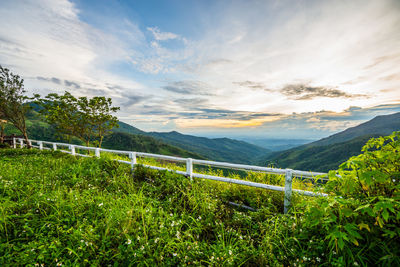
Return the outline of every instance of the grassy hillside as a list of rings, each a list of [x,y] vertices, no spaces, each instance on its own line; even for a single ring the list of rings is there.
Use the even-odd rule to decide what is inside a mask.
[[[390,137],[369,141],[367,153],[349,160],[346,168],[338,170],[340,176],[330,173],[330,180],[323,186],[328,197],[304,197],[294,193],[290,213],[282,215],[283,193],[200,179],[191,180],[186,177],[169,172],[152,170],[137,165],[132,176],[130,166],[104,158],[80,158],[58,152],[18,149],[0,149],[0,266],[124,266],[128,265],[159,266],[205,265],[222,266],[400,266],[400,260],[400,193],[397,179],[400,168],[400,132],[395,138]],[[249,177],[263,183],[282,185],[284,177],[249,172]],[[252,206],[256,211],[243,210],[229,205],[229,201]],[[295,179],[297,185],[301,184],[311,191],[315,185]],[[380,178],[371,180],[371,174]]]
[[[336,168],[350,157],[359,154],[363,145],[366,141],[372,137],[383,136],[390,134],[395,131],[400,130],[400,113],[396,113],[390,115],[378,116],[371,120],[354,127],[350,128],[326,138],[301,146],[288,150],[268,154],[259,160],[257,164],[264,165],[274,165],[278,167],[304,170],[323,171],[325,172]]]
[[[23,150],[0,150],[0,201],[1,205],[0,244],[0,265],[28,265],[43,264],[47,266],[64,265],[142,265],[146,266],[207,265],[219,265],[238,266],[242,264],[259,266],[288,261],[289,246],[285,249],[264,242],[271,237],[278,244],[289,240],[276,232],[276,222],[293,224],[294,218],[279,215],[272,221],[270,215],[279,213],[282,207],[282,193],[210,181],[196,180],[192,182],[185,177],[165,172],[153,171],[138,167],[132,178],[129,165],[122,165],[114,161],[99,159],[75,158],[66,154]],[[245,212],[227,205],[227,201],[245,198],[260,210],[256,212]],[[286,236],[292,231],[282,228]],[[315,256],[310,256],[310,261],[315,261]]]
[[[245,142],[227,138],[217,138],[213,139],[181,134],[175,131],[166,133],[151,132],[150,135],[160,139],[175,146],[178,146],[184,149],[195,152],[208,158],[219,161],[226,161],[236,163],[253,163],[256,158],[270,152],[268,149],[262,148]]]

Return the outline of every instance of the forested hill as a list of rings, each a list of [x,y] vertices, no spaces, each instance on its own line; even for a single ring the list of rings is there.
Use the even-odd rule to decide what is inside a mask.
[[[157,132],[151,132],[147,134],[175,146],[177,146],[189,151],[195,152],[208,158],[219,161],[226,161],[234,163],[244,163],[249,164],[254,162],[257,158],[270,152],[270,150],[242,141],[240,141],[228,138],[214,138],[214,139],[189,135],[185,135],[175,131],[163,133]]]
[[[277,167],[299,169],[303,170],[324,171],[328,171],[336,168],[350,157],[360,154],[362,147],[369,138],[392,134],[393,131],[400,131],[400,112],[395,114],[378,116],[371,120],[328,137],[311,143],[288,150],[269,154],[257,162],[260,165],[273,165]]]

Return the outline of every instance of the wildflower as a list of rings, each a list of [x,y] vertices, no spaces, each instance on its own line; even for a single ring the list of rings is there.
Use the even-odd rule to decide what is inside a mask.
[[[177,257],[177,253],[173,253],[174,258],[176,255]]]
[[[141,250],[144,250],[144,246],[143,247],[142,245]]]
[[[319,262],[322,260],[318,257],[316,257],[316,261]]]
[[[130,245],[131,244],[131,240],[129,238],[126,242],[126,244]]]
[[[155,243],[157,243],[159,239],[160,238],[156,238],[155,241]]]
[[[98,205],[99,207],[103,206],[103,203],[101,203]]]
[[[354,262],[355,267],[356,266],[359,266],[358,262]]]
[[[180,238],[180,234],[179,230],[176,234],[176,236],[179,240]]]
[[[60,263],[57,263],[57,266],[62,266],[62,265],[61,261]]]
[[[198,220],[201,220],[202,219],[200,215],[198,218]]]
[[[230,249],[229,251],[229,255],[232,255],[232,251]]]

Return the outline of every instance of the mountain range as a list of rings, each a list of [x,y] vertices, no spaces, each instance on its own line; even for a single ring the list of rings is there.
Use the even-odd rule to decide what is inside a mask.
[[[394,131],[400,130],[400,112],[389,115],[378,116],[371,120],[325,138],[282,151],[275,151],[277,147],[270,149],[264,148],[269,143],[267,139],[262,140],[264,147],[233,139],[229,138],[209,138],[183,134],[175,131],[169,132],[146,132],[128,124],[120,121],[119,128],[115,128],[111,133],[104,138],[103,148],[146,152],[177,156],[245,164],[253,164],[263,166],[273,166],[281,168],[289,168],[302,170],[323,171],[328,171],[336,168],[350,157],[361,153],[361,148],[370,138],[390,134]],[[67,141],[60,138],[53,127],[42,120],[35,106],[27,116],[27,127],[30,138],[39,140],[58,141]],[[6,133],[19,133],[9,125],[6,129]],[[73,138],[72,142],[79,144],[82,142]],[[299,139],[295,142],[303,143],[307,140]],[[279,143],[279,147],[285,147],[283,143]],[[295,144],[287,144],[292,147]]]
[[[288,168],[304,170],[323,171],[328,171],[332,169],[337,169],[338,166],[352,156],[360,154],[362,146],[372,137],[376,137],[391,134],[392,132],[400,130],[400,113],[394,113],[396,114],[377,116],[371,120],[354,127],[349,128],[345,130],[314,142],[283,151],[271,153],[260,159],[257,163],[259,165],[271,165],[282,168]]]

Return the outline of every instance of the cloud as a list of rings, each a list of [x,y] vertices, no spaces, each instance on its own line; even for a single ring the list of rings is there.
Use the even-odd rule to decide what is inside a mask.
[[[265,84],[258,82],[251,81],[247,80],[248,81],[237,82],[233,82],[233,84],[236,84],[242,87],[244,87],[256,90],[272,91],[271,89],[267,88]]]
[[[74,87],[75,89],[79,89],[82,87],[77,83],[72,81],[66,80],[64,80],[64,84],[68,87]]]
[[[57,84],[57,85],[61,85],[62,83],[63,82],[59,79],[54,77],[50,78],[47,78],[39,76],[37,77],[36,78],[36,79],[41,81],[45,81]]]
[[[176,81],[174,82],[169,82],[168,85],[162,86],[161,88],[167,91],[185,95],[210,95],[208,96],[214,95],[213,90],[214,89],[205,83],[200,81]]]
[[[157,27],[147,27],[147,30],[151,32],[152,33],[155,40],[160,41],[164,41],[174,39],[178,39],[182,38],[178,35],[170,32],[161,32],[159,28]]]
[[[319,97],[338,98],[365,98],[369,96],[360,94],[350,94],[340,90],[332,88],[310,86],[306,84],[290,84],[283,87],[280,91],[283,94],[291,98],[298,100],[308,100]]]
[[[125,95],[124,98],[128,100],[127,101],[120,104],[124,106],[124,108],[127,108],[140,103],[151,98],[150,96],[132,95]]]

